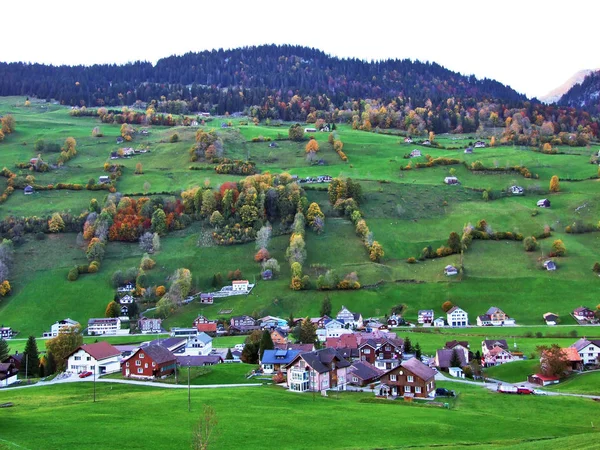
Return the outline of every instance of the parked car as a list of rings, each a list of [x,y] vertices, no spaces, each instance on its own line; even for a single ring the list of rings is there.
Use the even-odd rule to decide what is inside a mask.
[[[90,371],[87,371],[83,372],[79,374],[79,378],[85,378],[91,376],[93,373]]]
[[[451,397],[455,396],[455,395],[454,391],[449,390],[445,388],[437,388],[436,391],[436,396],[442,396]]]
[[[534,395],[548,395],[548,393],[544,391],[538,389],[534,389],[533,392]]]

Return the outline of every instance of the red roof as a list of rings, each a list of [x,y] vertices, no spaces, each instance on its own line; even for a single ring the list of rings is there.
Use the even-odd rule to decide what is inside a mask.
[[[337,338],[331,337],[326,338],[325,348],[353,348],[355,349],[358,348],[358,344],[356,335],[352,334],[343,334]]]
[[[197,323],[196,326],[197,330],[203,332],[215,332],[217,329],[217,324],[214,322],[210,323]]]
[[[564,355],[568,358],[569,362],[580,362],[583,360],[582,359],[578,352],[576,348],[574,348],[568,347],[570,348],[562,348],[562,351]]]
[[[560,378],[556,376],[547,376],[537,373],[539,374],[535,374],[532,376],[541,379],[539,380],[546,381],[555,381],[560,380]]]
[[[107,342],[103,341],[97,343],[89,344],[85,344],[79,347],[74,353],[80,349],[84,350],[84,351],[97,360],[101,360],[122,354],[118,349]]]

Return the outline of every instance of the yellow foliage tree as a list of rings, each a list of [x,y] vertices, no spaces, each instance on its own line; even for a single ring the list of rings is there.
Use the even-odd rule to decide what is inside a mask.
[[[11,285],[10,287],[9,281],[5,280],[0,285],[0,296],[4,297],[5,296],[9,294],[11,290]]]
[[[429,134],[429,141],[432,142],[435,140],[435,133],[432,131],[430,131]]]
[[[319,146],[317,141],[313,138],[311,138],[306,145],[306,148],[305,146],[306,153],[314,152],[315,153],[319,151]]]
[[[138,162],[136,165],[135,170],[135,174],[143,174],[143,168],[142,164]]]
[[[370,260],[375,262],[379,262],[382,257],[384,256],[384,252],[382,246],[376,241],[374,241],[369,250],[369,254]]]
[[[551,192],[559,192],[560,190],[559,179],[557,175],[553,175],[551,179],[549,188]]]
[[[65,229],[65,225],[63,220],[60,214],[58,213],[54,213],[51,218],[48,222],[49,230],[50,232],[55,233],[63,231]]]
[[[494,136],[492,136],[490,140],[490,145],[491,147],[495,147],[496,145],[496,140]]]

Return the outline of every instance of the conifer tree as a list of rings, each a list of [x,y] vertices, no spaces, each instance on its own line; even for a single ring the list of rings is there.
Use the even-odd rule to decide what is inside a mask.
[[[259,354],[260,352],[260,359],[262,360],[264,353],[265,350],[270,349],[274,349],[274,345],[269,332],[268,330],[264,330],[262,335],[261,337]]]
[[[25,374],[25,376],[34,376],[38,374],[39,360],[39,353],[36,340],[34,336],[29,336],[28,340],[25,347],[23,354],[23,359],[21,365],[21,369]]]

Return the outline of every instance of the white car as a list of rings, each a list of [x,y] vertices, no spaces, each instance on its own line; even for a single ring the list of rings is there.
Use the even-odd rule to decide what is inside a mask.
[[[534,395],[548,395],[548,393],[544,391],[538,389],[534,389],[533,392]]]

